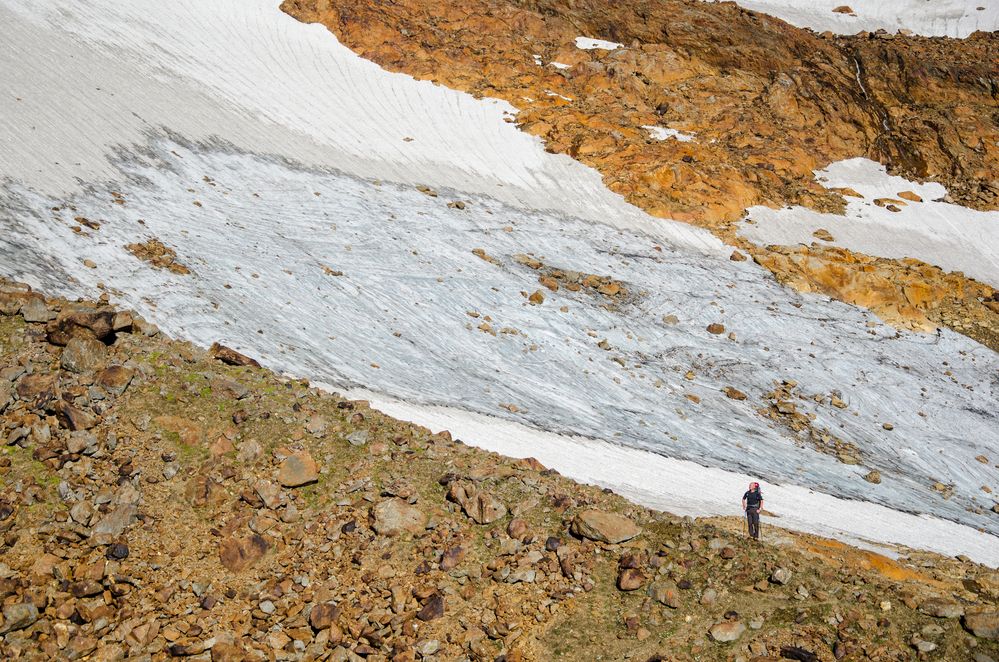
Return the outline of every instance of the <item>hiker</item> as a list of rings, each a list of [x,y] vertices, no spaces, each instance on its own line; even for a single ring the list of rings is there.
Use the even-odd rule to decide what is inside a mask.
[[[749,534],[755,539],[759,540],[759,513],[763,506],[763,498],[758,482],[751,482],[749,486],[749,490],[745,492],[742,498],[742,507],[746,514]]]

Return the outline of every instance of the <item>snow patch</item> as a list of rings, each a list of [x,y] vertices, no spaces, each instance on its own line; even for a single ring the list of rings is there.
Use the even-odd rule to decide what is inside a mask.
[[[856,158],[838,162],[815,172],[818,181],[827,188],[850,188],[864,197],[845,196],[847,208],[844,216],[820,213],[803,207],[773,209],[761,206],[750,208],[747,215],[754,223],[742,223],[739,234],[760,245],[778,244],[783,245],[809,244],[816,240],[813,233],[821,227],[830,232],[835,241],[826,243],[870,255],[892,258],[915,258],[950,271],[958,271],[994,286],[999,286],[999,211],[983,212],[940,201],[948,192],[938,183],[919,184],[901,177],[888,175],[884,166],[866,158]],[[900,197],[899,193],[914,193],[922,202]],[[899,211],[889,210],[889,204]]]
[[[607,50],[614,50],[625,47],[620,43],[598,39],[580,36],[575,39],[575,44],[577,48],[584,50],[592,50],[596,49]]]
[[[639,504],[680,515],[703,516],[742,516],[740,499],[748,483],[759,479],[754,476],[705,466],[617,445],[606,441],[546,433],[520,424],[449,408],[418,406],[366,391],[350,392],[349,397],[368,400],[373,407],[393,417],[426,426],[436,433],[445,430],[466,443],[516,458],[530,457],[574,480],[609,488]],[[764,524],[833,538],[895,557],[898,553],[882,545],[901,545],[915,549],[927,549],[946,555],[966,554],[974,561],[994,567],[999,566],[999,548],[994,537],[940,518],[902,513],[867,502],[846,500],[794,485],[762,484],[767,510],[778,517],[762,517]]]
[[[882,29],[892,33],[903,30],[926,36],[942,36],[964,38],[976,31],[990,32],[999,30],[999,3],[994,0],[865,0],[739,0],[738,4],[745,8],[774,16],[796,26],[810,28],[818,32],[829,31],[839,34],[853,34],[863,31],[871,32]],[[853,13],[834,12],[834,8],[849,7]]]
[[[681,142],[689,142],[694,140],[694,134],[683,133],[672,128],[648,125],[643,125],[642,128],[647,130],[654,139],[661,141],[671,138],[675,139]]]

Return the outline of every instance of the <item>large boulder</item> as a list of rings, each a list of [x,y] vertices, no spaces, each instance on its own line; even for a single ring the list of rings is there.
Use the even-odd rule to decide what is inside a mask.
[[[221,544],[219,550],[220,561],[225,568],[234,572],[239,572],[253,565],[262,558],[269,548],[267,541],[259,535],[255,534],[244,538],[230,537]]]
[[[108,338],[113,332],[114,311],[110,309],[91,309],[64,313],[46,325],[47,340],[54,345],[65,346],[72,338],[82,336],[100,340]]]
[[[281,464],[278,477],[279,482],[286,487],[297,487],[318,481],[319,473],[317,464],[307,451],[299,451],[287,457]]]
[[[70,339],[63,351],[61,359],[61,367],[71,372],[78,373],[91,372],[103,368],[107,361],[107,347],[101,342],[92,337],[78,336]]]
[[[380,535],[393,536],[405,533],[418,534],[425,530],[428,519],[427,515],[418,508],[401,499],[393,498],[384,500],[372,507],[371,511],[372,527]]]
[[[999,611],[981,611],[981,612],[965,614],[963,621],[965,628],[977,637],[992,640],[999,640]]]
[[[572,530],[575,534],[592,540],[613,544],[624,542],[633,538],[641,533],[641,528],[625,517],[615,514],[593,509],[588,509],[577,514],[572,523]]]
[[[964,615],[964,607],[953,599],[936,597],[925,600],[919,607],[919,611],[934,617],[947,619],[958,618]]]

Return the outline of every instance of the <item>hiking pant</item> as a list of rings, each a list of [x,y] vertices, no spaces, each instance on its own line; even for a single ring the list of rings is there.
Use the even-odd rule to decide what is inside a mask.
[[[746,512],[749,533],[754,539],[758,539],[760,530],[759,525],[759,508],[747,507]]]

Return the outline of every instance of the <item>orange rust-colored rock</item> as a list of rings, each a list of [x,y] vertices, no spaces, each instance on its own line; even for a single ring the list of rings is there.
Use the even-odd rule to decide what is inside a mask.
[[[843,158],[867,156],[887,164],[892,172],[944,182],[958,202],[981,209],[997,207],[996,167],[999,156],[991,81],[999,78],[999,63],[989,55],[999,49],[999,35],[979,33],[960,41],[895,35],[826,37],[726,3],[583,0],[476,0],[436,3],[420,0],[374,3],[363,1],[286,0],[281,8],[303,21],[324,23],[348,47],[383,66],[478,95],[502,98],[519,108],[518,126],[544,139],[548,151],[567,154],[601,171],[609,188],[651,213],[710,226],[737,219],[748,205],[801,203],[827,210],[838,208],[837,196],[814,183],[812,170]],[[580,33],[623,43],[624,49],[581,51],[572,43]],[[663,126],[694,134],[694,141],[654,140],[642,126]],[[563,70],[549,65],[553,61],[571,66]]]

